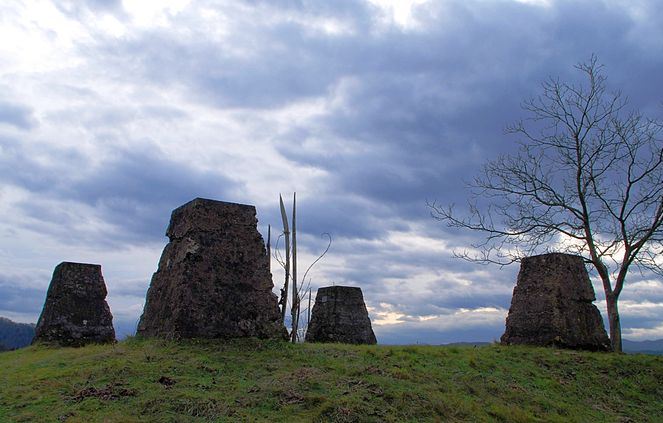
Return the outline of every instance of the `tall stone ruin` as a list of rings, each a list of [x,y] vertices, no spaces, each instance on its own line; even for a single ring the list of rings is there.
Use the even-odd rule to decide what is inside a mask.
[[[376,344],[377,340],[372,329],[367,309],[365,305],[361,289],[357,287],[336,286],[318,288],[316,297],[305,339],[308,342],[331,342],[355,344]]]
[[[254,206],[197,198],[173,211],[167,233],[170,240],[163,252],[156,272],[152,278],[137,333],[142,336],[172,339],[187,338],[231,338],[240,337],[285,338],[287,334],[280,316],[276,295],[272,293],[273,285],[263,238],[257,230],[256,210]]]
[[[105,299],[107,292],[100,265],[66,262],[62,262],[55,268],[47,294],[44,306],[36,327],[33,342],[44,342],[55,343],[65,346],[81,346],[91,343],[110,343],[115,342],[115,333],[112,322],[112,315]]]
[[[612,349],[599,311],[593,303],[595,295],[582,257],[558,253],[553,253],[523,258],[513,295],[511,305],[506,321],[506,330],[501,339],[502,344],[526,344],[542,346],[555,346],[576,349],[607,351]]]

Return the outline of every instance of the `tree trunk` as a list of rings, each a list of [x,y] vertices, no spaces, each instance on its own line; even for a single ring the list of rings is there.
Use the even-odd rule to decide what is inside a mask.
[[[293,344],[297,342],[298,337],[299,307],[300,299],[297,284],[297,251],[296,228],[296,193],[293,194],[292,225],[292,230],[291,234],[292,242],[292,308],[291,312],[292,326],[292,330],[291,335]]]
[[[266,247],[267,251],[268,263],[267,267],[271,274],[271,225],[268,225],[268,230],[267,245]]]
[[[279,195],[280,207],[282,219],[283,227],[283,231],[285,242],[285,276],[284,287],[281,292],[282,292],[281,300],[282,306],[281,312],[282,318],[283,323],[285,324],[285,317],[287,305],[288,291],[288,287],[290,276],[290,235],[286,212],[281,195]]]
[[[618,304],[617,299],[614,294],[610,294],[606,296],[608,316],[610,333],[610,338],[612,347],[614,352],[622,353],[622,342],[620,318],[618,308]]]

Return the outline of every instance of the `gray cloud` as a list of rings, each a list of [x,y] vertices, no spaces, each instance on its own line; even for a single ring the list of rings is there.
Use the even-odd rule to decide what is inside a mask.
[[[15,279],[4,276],[0,276],[0,309],[6,312],[38,315],[41,311],[46,292],[44,289],[22,285],[20,280]]]
[[[98,244],[145,243],[163,239],[171,210],[196,197],[228,198],[229,192],[242,185],[221,174],[192,168],[186,164],[164,156],[156,145],[150,144],[130,150],[118,150],[110,157],[97,164],[92,164],[88,158],[73,150],[53,150],[48,152],[48,157],[57,159],[51,164],[44,165],[33,159],[21,143],[5,139],[2,145],[6,153],[1,161],[4,171],[2,176],[5,181],[29,190],[36,195],[27,200],[23,200],[16,204],[23,215],[33,219],[24,224],[41,232],[45,230],[64,239],[76,239]],[[113,226],[112,234],[105,231],[87,234],[72,230],[80,216],[67,210],[77,205],[90,207],[104,221]],[[73,202],[73,206],[63,207],[62,201]]]
[[[564,0],[542,7],[507,1],[427,2],[412,9],[417,24],[409,29],[384,23],[376,6],[355,1],[201,2],[165,16],[163,26],[132,27],[121,2],[62,3],[59,8],[69,19],[90,27],[94,17],[109,13],[128,24],[129,32],[119,36],[90,28],[90,37],[76,42],[72,48],[84,64],[72,69],[73,79],[57,71],[38,86],[66,102],[44,111],[38,101],[15,97],[0,103],[0,123],[11,130],[57,129],[21,139],[14,132],[0,132],[0,181],[29,193],[15,202],[16,226],[51,235],[56,240],[106,248],[120,248],[162,241],[170,210],[198,195],[232,200],[254,201],[245,193],[307,186],[299,204],[303,251],[319,251],[321,232],[335,236],[328,263],[319,269],[320,281],[360,284],[370,305],[380,311],[382,302],[409,316],[452,314],[453,310],[487,307],[507,309],[517,269],[490,270],[450,258],[450,248],[467,246],[476,235],[455,232],[431,221],[425,201],[438,199],[441,204],[462,203],[467,194],[463,181],[471,179],[485,160],[515,149],[516,139],[503,135],[503,127],[523,116],[519,102],[538,91],[539,83],[551,75],[574,79],[573,64],[596,52],[615,88],[623,88],[637,108],[660,115],[661,93],[651,88],[663,85],[661,10],[653,0],[638,3],[642,13],[632,14],[630,2]],[[291,176],[252,180],[253,167],[232,175],[227,166],[238,156],[218,157],[218,172],[167,152],[145,128],[159,128],[169,125],[184,144],[201,125],[215,125],[200,143],[242,145],[241,153],[251,151],[253,135],[273,149],[263,159],[265,169],[277,162],[289,171],[308,169],[320,176],[312,188]],[[477,323],[461,330],[432,328],[413,321],[379,328],[385,340],[442,342],[497,338],[504,322]],[[418,248],[389,240],[395,232],[444,240],[447,248]],[[257,200],[259,223],[280,226],[275,190],[273,204]],[[660,301],[660,289],[643,286],[625,287],[624,296],[629,300]],[[75,144],[58,145],[59,128],[93,146],[93,154]],[[657,319],[642,314],[624,318],[628,325],[654,327]],[[247,131],[247,139],[232,139],[233,124]],[[273,115],[295,105],[303,110],[276,119]],[[117,98],[104,92],[105,87],[117,88]],[[201,5],[207,7],[212,18],[200,14]],[[27,75],[24,83],[32,84],[37,76]],[[150,275],[130,275],[145,281]],[[216,158],[220,149],[207,149]]]
[[[27,106],[15,103],[2,101],[0,99],[0,124],[6,124],[22,130],[29,130],[37,126],[37,122],[33,115],[33,110]]]
[[[107,13],[123,15],[122,0],[87,0],[81,1],[62,0],[55,2],[55,6],[64,14],[75,19],[83,19],[86,17],[86,13]]]

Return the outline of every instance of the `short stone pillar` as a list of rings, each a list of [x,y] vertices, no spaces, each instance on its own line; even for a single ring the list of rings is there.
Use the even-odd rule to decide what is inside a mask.
[[[106,300],[107,292],[100,265],[66,262],[61,262],[55,269],[47,294],[44,306],[36,327],[33,342],[43,342],[56,343],[63,346],[81,346],[91,343],[110,343],[115,342],[115,333],[112,322],[112,315]]]
[[[332,342],[354,344],[373,344],[377,343],[364,301],[361,289],[357,287],[336,286],[318,288],[316,297],[305,339],[308,342]]]
[[[152,278],[137,332],[141,336],[171,339],[188,338],[232,338],[239,337],[286,338],[287,334],[280,315],[276,295],[272,293],[273,284],[263,238],[258,231],[255,206],[197,198],[173,211],[167,233],[170,240],[163,252],[156,272]]]
[[[558,253],[523,258],[506,323],[506,330],[501,339],[501,344],[526,344],[542,346],[558,346],[563,348],[607,351],[612,349],[599,311],[593,303],[595,295],[582,257]]]

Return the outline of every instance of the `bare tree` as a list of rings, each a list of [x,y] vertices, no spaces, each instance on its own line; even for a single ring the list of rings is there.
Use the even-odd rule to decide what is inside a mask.
[[[484,233],[484,237],[469,250],[453,253],[464,259],[487,263],[509,264],[525,256],[552,250],[581,255],[596,271],[602,282],[606,298],[611,341],[614,351],[622,351],[621,330],[618,301],[631,266],[663,276],[663,160],[662,123],[627,109],[627,99],[619,92],[608,92],[602,67],[593,55],[589,61],[575,66],[583,75],[583,84],[568,83],[552,78],[543,83],[541,95],[524,102],[523,107],[530,117],[507,128],[508,132],[519,136],[520,149],[516,154],[502,156],[485,164],[481,172],[472,182],[468,213],[458,215],[453,206],[445,207],[429,202],[433,217],[451,226]]]

